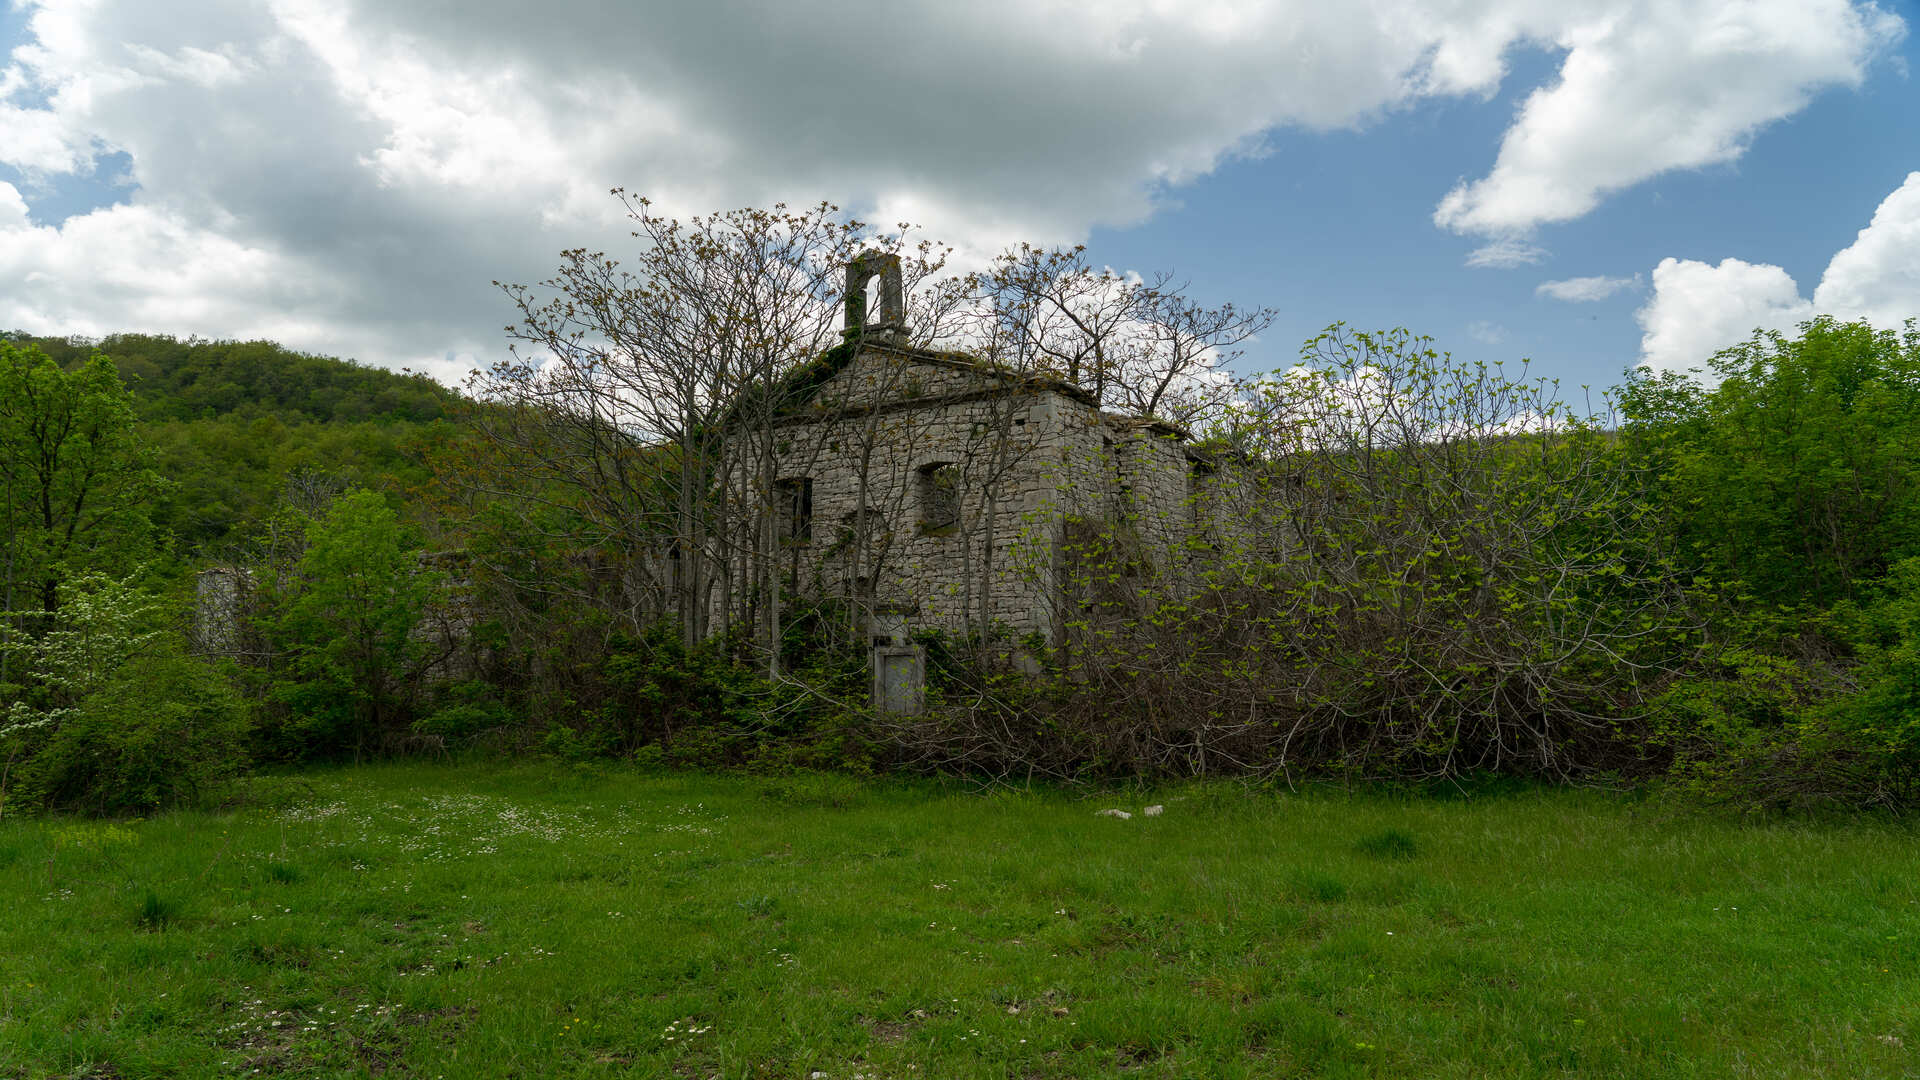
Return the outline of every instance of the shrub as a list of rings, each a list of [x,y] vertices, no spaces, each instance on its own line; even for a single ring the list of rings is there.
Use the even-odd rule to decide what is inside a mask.
[[[512,710],[498,699],[496,691],[486,683],[470,680],[440,687],[434,711],[412,723],[412,729],[416,734],[440,738],[450,745],[467,745],[481,738],[509,728],[515,722]]]
[[[173,806],[201,804],[218,797],[247,766],[246,746],[249,724],[245,704],[219,673],[199,661],[176,653],[164,652],[132,659],[67,715],[20,770],[17,795],[26,805],[99,814],[136,814]]]
[[[752,674],[733,663],[721,641],[684,646],[671,627],[653,624],[637,635],[614,632],[597,662],[583,662],[564,681],[569,708],[545,700],[540,709],[550,724],[540,742],[541,752],[570,761],[629,756],[649,747],[647,758],[695,766],[734,764],[739,756],[735,742],[750,726],[750,715],[743,702],[756,684]]]
[[[738,642],[722,639],[685,646],[672,626],[657,623],[637,635],[615,634],[596,672],[575,682],[575,700],[590,704],[554,716],[539,745],[542,752],[568,761],[627,756],[646,764],[708,769],[740,768],[765,773],[813,770],[870,772],[876,753],[861,721],[868,677],[863,658],[822,646],[821,621],[802,608],[789,623],[785,653],[800,663],[775,685],[737,659]]]
[[[1899,762],[1912,750],[1884,740],[1870,694],[1847,694],[1848,673],[1838,660],[1814,655],[1792,658],[1746,646],[1720,649],[1696,676],[1677,683],[1656,701],[1654,738],[1673,752],[1670,775],[1681,791],[1707,801],[1761,809],[1892,806],[1911,801],[1913,780]]]

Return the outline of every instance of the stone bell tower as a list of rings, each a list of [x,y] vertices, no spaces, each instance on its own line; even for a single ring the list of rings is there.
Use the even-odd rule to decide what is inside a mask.
[[[843,337],[850,340],[860,338],[886,345],[905,345],[907,341],[904,291],[901,264],[899,255],[877,251],[868,251],[854,258],[847,267]],[[880,279],[880,301],[873,320],[868,320],[867,283],[876,276]]]

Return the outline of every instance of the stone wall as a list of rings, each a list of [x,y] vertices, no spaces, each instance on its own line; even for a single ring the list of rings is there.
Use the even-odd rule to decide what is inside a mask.
[[[254,588],[253,575],[246,569],[235,566],[217,566],[201,570],[196,577],[195,606],[191,622],[190,641],[195,652],[206,656],[236,658],[241,655],[244,617],[253,600]]]
[[[1156,578],[1171,584],[1193,576],[1193,540],[1206,519],[1226,514],[1230,499],[1199,497],[1224,482],[1217,467],[1198,470],[1181,433],[1160,423],[1102,414],[1084,392],[1057,381],[1004,374],[952,356],[893,347],[865,348],[818,389],[805,409],[780,421],[775,430],[774,475],[756,480],[779,515],[783,572],[802,592],[910,607],[914,626],[959,631],[982,612],[1009,633],[1055,640],[1073,612],[1059,610],[1060,585],[1071,572],[1061,548],[1070,522],[1125,524]]]
[[[805,529],[785,528],[787,569],[804,591],[912,607],[915,625],[959,631],[982,612],[1014,634],[1050,634],[1051,552],[1057,540],[1055,523],[1046,511],[1077,431],[1092,421],[1092,408],[1051,386],[1022,384],[991,373],[886,349],[865,351],[819,390],[812,410],[781,425],[776,432],[776,489],[807,494],[809,518]]]

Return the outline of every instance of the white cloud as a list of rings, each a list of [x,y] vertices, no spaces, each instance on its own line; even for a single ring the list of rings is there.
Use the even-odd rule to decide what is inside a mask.
[[[627,244],[608,187],[647,193],[666,214],[830,198],[877,222],[915,221],[976,255],[1018,239],[1057,244],[1150,216],[1169,190],[1262,145],[1276,127],[1354,128],[1421,97],[1489,97],[1506,77],[1508,52],[1525,44],[1569,48],[1560,84],[1531,98],[1488,177],[1462,190],[1447,224],[1488,238],[1479,265],[1519,266],[1545,257],[1523,228],[1646,174],[1697,158],[1687,145],[1733,143],[1823,85],[1848,85],[1899,21],[1845,0],[1674,0],[1647,10],[1626,0],[1381,0],[1184,4],[1161,0],[1013,0],[881,6],[844,0],[768,0],[750,5],[547,3],[533,16],[521,0],[468,0],[457,7],[419,0],[26,0],[30,40],[0,65],[0,160],[36,177],[85,172],[106,152],[129,155],[131,204],[38,230],[0,214],[0,324],[78,333],[131,328],[222,336],[274,332],[292,345],[400,365],[454,353],[497,358],[507,310],[488,282],[541,280],[563,247]],[[1655,122],[1610,99],[1641,84],[1676,90],[1671,115],[1701,114],[1693,124]],[[1596,173],[1590,143],[1617,145]]]
[[[177,218],[146,206],[118,205],[71,218],[58,227],[31,225],[25,203],[12,185],[0,182],[0,283],[0,327],[54,335],[100,336],[129,329],[150,329],[209,337],[268,338],[335,355],[356,356],[367,343],[379,340],[385,328],[354,323],[351,297],[360,286],[349,278],[321,276],[292,257],[182,224]],[[425,353],[383,353],[376,358],[425,371],[447,382],[458,382],[472,366]],[[463,340],[449,335],[450,346]]]
[[[1550,33],[1551,43],[1567,52],[1556,84],[1533,91],[1504,137],[1497,161],[1487,177],[1455,187],[1434,211],[1436,224],[1466,234],[1505,235],[1586,215],[1604,196],[1666,172],[1721,164],[1738,158],[1759,129],[1800,111],[1821,88],[1859,85],[1870,62],[1904,36],[1903,20],[1872,5],[1842,0],[1760,0],[1731,4],[1664,2],[1635,7],[1571,4],[1568,21]]]
[[[1535,264],[1544,260],[1548,253],[1544,248],[1521,237],[1510,236],[1497,239],[1473,251],[1464,262],[1469,267],[1503,269]]]
[[[1589,276],[1543,282],[1536,287],[1536,295],[1568,302],[1596,302],[1606,299],[1619,292],[1636,287],[1640,284],[1640,276],[1636,274],[1632,277]]]
[[[1636,314],[1643,331],[1641,363],[1662,370],[1682,370],[1699,366],[1717,350],[1745,339],[1755,329],[1786,330],[1813,314],[1811,305],[1800,296],[1798,286],[1782,267],[1727,258],[1717,266],[1698,261],[1666,258],[1653,270],[1651,300]]]
[[[1879,205],[1868,226],[1860,231],[1854,243],[1833,256],[1813,297],[1814,305],[1822,311],[1867,318],[1881,326],[1897,326],[1906,318],[1920,316],[1920,171],[1915,171]]]
[[[48,110],[7,105],[0,99],[0,161],[32,174],[45,172],[60,173],[82,172],[87,168],[92,156],[85,139],[64,125],[57,115]]]
[[[0,230],[11,231],[27,226],[28,222],[28,206],[16,188],[11,184],[0,182]]]
[[[1482,344],[1497,345],[1506,341],[1507,331],[1503,326],[1486,320],[1479,320],[1468,324],[1465,331],[1471,339]]]
[[[1880,204],[1868,226],[1860,231],[1854,243],[1833,256],[1811,300],[1804,298],[1792,277],[1782,267],[1727,258],[1716,266],[1694,260],[1664,259],[1652,272],[1652,296],[1637,316],[1643,331],[1641,363],[1660,370],[1684,370],[1700,366],[1717,351],[1745,340],[1756,329],[1790,332],[1801,322],[1823,313],[1843,319],[1865,319],[1880,327],[1895,328],[1920,313],[1920,172],[1914,172]]]

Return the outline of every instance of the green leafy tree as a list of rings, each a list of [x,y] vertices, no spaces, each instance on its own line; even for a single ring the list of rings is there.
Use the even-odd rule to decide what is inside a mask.
[[[149,549],[152,532],[146,509],[165,484],[148,466],[135,432],[132,401],[111,359],[96,353],[71,370],[65,370],[34,346],[21,348],[0,340],[0,535],[5,549],[0,556],[0,605],[12,612],[28,597],[47,615],[58,609],[61,582],[76,571],[127,564]]]
[[[363,757],[375,736],[405,720],[421,680],[437,657],[434,637],[417,631],[441,586],[443,576],[422,566],[420,541],[377,492],[357,488],[342,495],[307,529],[306,546],[291,580],[281,585],[277,615],[269,617],[268,633],[286,659],[277,676],[276,696],[292,710],[291,731],[304,739],[306,754],[351,752]]]
[[[1911,321],[1903,334],[1824,317],[1802,324],[1799,338],[1766,332],[1710,358],[1705,371],[1691,375],[1634,373],[1622,396],[1627,444],[1658,471],[1654,496],[1670,516],[1677,537],[1701,571],[1768,604],[1825,606],[1855,597],[1900,559],[1920,555],[1920,347],[1920,333]]]
[[[0,805],[4,805],[9,775],[17,763],[30,759],[58,735],[86,699],[100,691],[124,665],[149,646],[158,633],[155,602],[126,580],[89,572],[61,583],[58,607],[50,614],[38,612],[30,631],[20,627],[24,619],[12,618],[0,623],[0,664],[12,677],[0,683]]]
[[[1702,662],[1661,696],[1655,711],[1656,740],[1672,752],[1674,778],[1699,795],[1763,806],[1912,804],[1920,742],[1914,691],[1920,656],[1920,410],[1920,331],[1911,320],[1900,333],[1824,317],[1802,324],[1798,337],[1766,332],[1710,358],[1703,370],[1686,373],[1634,373],[1623,393],[1622,446],[1641,464],[1649,495],[1710,626]]]
[[[419,460],[421,448],[447,441],[455,427],[449,411],[460,396],[428,379],[290,350],[269,342],[181,340],[162,335],[116,334],[99,341],[129,391],[140,443],[151,455],[151,467],[172,482],[165,497],[142,501],[156,532],[165,536],[184,565],[205,557],[230,561],[254,523],[269,517],[288,475],[304,471],[323,472],[349,484],[396,492],[418,487],[430,478]],[[85,339],[34,337],[16,333],[0,336],[21,352],[37,349],[64,371],[77,372],[97,348]],[[150,563],[158,574],[181,568],[160,558]]]

